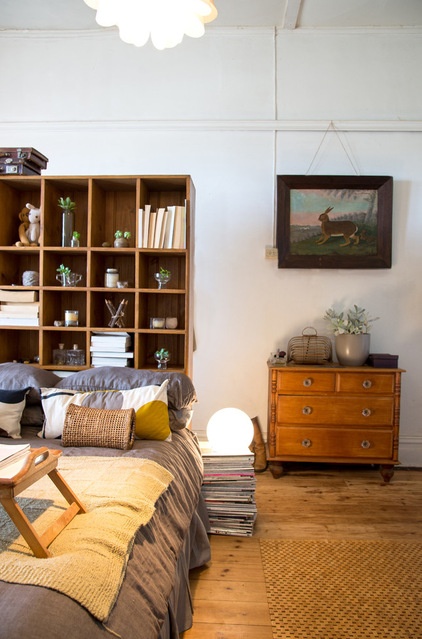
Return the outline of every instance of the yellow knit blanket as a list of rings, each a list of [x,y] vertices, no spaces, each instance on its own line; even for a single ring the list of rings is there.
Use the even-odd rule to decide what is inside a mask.
[[[56,590],[74,599],[87,609],[100,621],[106,621],[117,597],[125,572],[127,563],[137,529],[149,521],[155,510],[154,504],[169,485],[173,478],[169,472],[153,461],[126,457],[92,457],[60,457],[58,464],[58,470],[87,508],[87,514],[78,514],[49,546],[54,557],[43,559],[35,558],[28,546],[1,506],[0,509],[0,579],[8,582],[42,586]],[[69,506],[47,475],[46,476],[21,493],[17,500],[36,530],[41,533]]]

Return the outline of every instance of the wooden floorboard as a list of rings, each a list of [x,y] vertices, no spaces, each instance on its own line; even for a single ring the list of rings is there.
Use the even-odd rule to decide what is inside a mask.
[[[256,499],[258,512],[253,538],[211,535],[212,558],[208,565],[191,572],[191,585],[194,608],[194,623],[192,628],[181,635],[182,639],[272,639],[271,629],[259,543],[259,538],[312,539],[389,539],[422,541],[422,470],[398,468],[390,484],[385,484],[376,468],[363,466],[305,465],[291,465],[280,479],[274,479],[269,471],[257,475]]]

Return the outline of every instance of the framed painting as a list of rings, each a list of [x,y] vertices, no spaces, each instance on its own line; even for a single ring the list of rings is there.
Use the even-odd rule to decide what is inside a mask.
[[[321,176],[281,175],[277,178],[277,243],[279,268],[347,268],[352,269],[391,268],[392,210],[393,178],[389,176]]]

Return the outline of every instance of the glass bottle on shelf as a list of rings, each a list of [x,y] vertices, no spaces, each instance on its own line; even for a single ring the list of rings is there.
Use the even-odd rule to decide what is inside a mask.
[[[53,364],[56,365],[66,365],[67,354],[67,350],[64,349],[64,345],[63,343],[59,343],[58,345],[59,349],[53,349]]]
[[[66,364],[72,366],[81,366],[85,365],[85,351],[79,348],[78,344],[73,344],[73,348],[68,350],[67,353]]]

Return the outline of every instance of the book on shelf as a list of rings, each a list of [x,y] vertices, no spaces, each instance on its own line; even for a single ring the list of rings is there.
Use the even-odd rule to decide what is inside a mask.
[[[182,249],[186,248],[186,206],[175,206],[175,213],[174,232],[173,237],[172,248],[177,249]]]
[[[91,345],[90,350],[92,356],[103,357],[108,358],[106,357],[129,358],[133,358],[135,353],[128,351],[104,350]]]
[[[38,301],[38,291],[30,290],[23,290],[21,289],[17,290],[7,289],[0,289],[0,302],[13,302],[17,303],[34,302]]]
[[[125,332],[93,332],[91,339],[91,345],[98,344],[121,345],[130,346],[131,342],[131,338],[129,334]]]
[[[166,207],[160,207],[156,210],[152,210],[150,205],[145,205],[143,209],[139,209],[138,214],[138,228],[137,243],[138,247],[146,248],[165,249],[186,249],[186,206],[174,205],[170,205]]]
[[[142,248],[143,238],[143,221],[144,211],[141,207],[138,211],[137,230],[137,242],[136,244],[138,248]]]
[[[0,302],[0,317],[38,317],[39,313],[39,302],[34,302],[22,303],[18,304],[11,302]]]
[[[132,365],[132,359],[128,359],[116,357],[111,357],[107,358],[103,357],[92,356],[91,361],[91,365],[94,367],[110,366],[121,367],[128,367]]]
[[[164,218],[165,208],[161,206],[157,211],[155,223],[155,229],[154,234],[153,247],[158,249],[162,248],[161,244],[162,232]]]
[[[39,317],[13,317],[7,316],[9,315],[4,316],[0,313],[0,326],[39,326]]]
[[[147,244],[147,248],[153,248],[154,244],[155,230],[156,223],[157,211],[151,211],[149,217],[149,227]]]
[[[151,205],[150,204],[146,204],[143,213],[143,224],[142,243],[142,247],[144,248],[148,248],[149,226],[149,222],[151,209]]]
[[[26,456],[30,449],[30,444],[0,444],[0,470],[26,457]],[[1,477],[1,471],[0,474]]]
[[[164,239],[163,248],[168,249],[173,248],[172,243],[173,245],[174,226],[175,210],[176,206],[167,206],[167,214],[166,223],[164,231]]]

